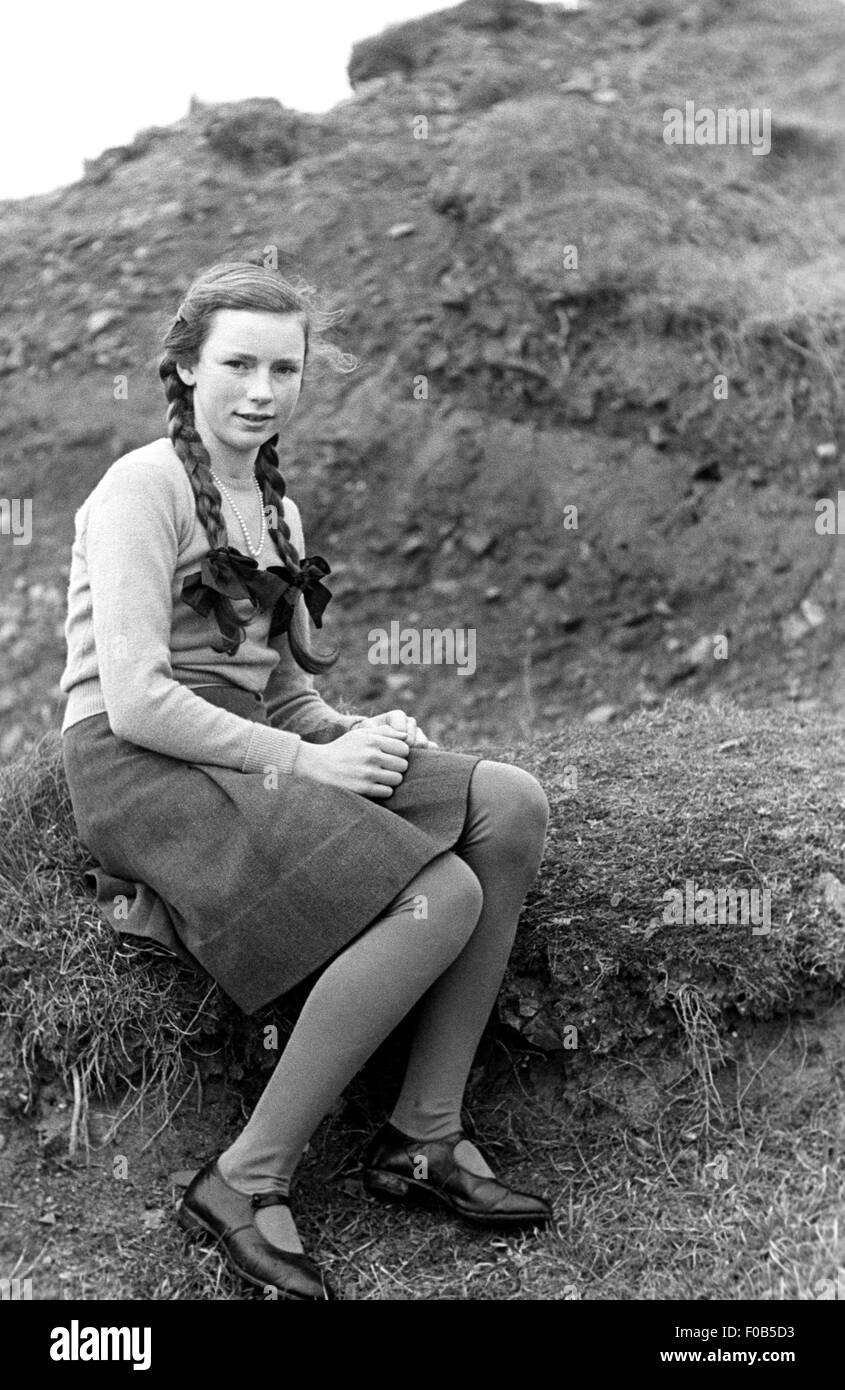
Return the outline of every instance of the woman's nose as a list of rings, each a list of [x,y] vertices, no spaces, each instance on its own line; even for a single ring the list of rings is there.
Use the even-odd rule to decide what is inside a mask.
[[[265,377],[255,377],[251,380],[248,391],[248,394],[251,400],[257,402],[266,402],[272,400],[273,396],[272,385],[269,376]]]

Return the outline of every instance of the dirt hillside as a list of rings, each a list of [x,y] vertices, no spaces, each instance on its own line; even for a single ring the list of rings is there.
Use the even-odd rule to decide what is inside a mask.
[[[346,309],[334,338],[361,360],[350,376],[314,369],[281,452],[289,492],[301,505],[309,550],[330,559],[335,597],[325,632],[344,644],[325,694],[367,711],[403,704],[437,735],[494,737],[508,728],[525,738],[586,715],[600,722],[676,690],[698,696],[716,688],[746,703],[842,703],[842,547],[816,530],[816,499],[836,497],[840,480],[845,324],[843,121],[845,8],[832,0],[742,1],[595,0],[583,9],[474,0],[359,43],[349,61],[355,96],[323,115],[303,115],[272,99],[192,108],[184,119],[89,160],[82,181],[44,196],[0,204],[0,376],[0,497],[33,499],[32,543],[0,534],[0,759],[10,759],[59,718],[65,588],[74,510],[115,457],[163,432],[163,398],[156,372],[161,332],[194,272],[217,259],[277,251],[280,269],[319,287],[325,307]],[[368,630],[398,622],[476,629],[477,671],[368,664]],[[771,148],[666,144],[663,112],[686,103],[771,111]],[[115,376],[127,376],[127,399],[114,399]]]

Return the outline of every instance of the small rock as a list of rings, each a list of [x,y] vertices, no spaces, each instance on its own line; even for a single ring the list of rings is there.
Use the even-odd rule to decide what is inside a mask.
[[[841,920],[845,922],[845,887],[835,875],[829,872],[825,872],[818,876],[815,886],[823,892],[825,904],[838,915]]]
[[[469,307],[471,300],[470,292],[462,288],[446,289],[440,296],[440,302],[443,307],[465,309]]]
[[[490,586],[485,590],[484,595],[485,601],[490,602],[498,600],[501,596],[501,589],[496,586]]]
[[[568,562],[559,557],[550,561],[540,572],[540,576],[545,587],[555,589],[566,582],[570,574],[570,566]]]
[[[612,89],[595,90],[591,94],[591,98],[595,103],[606,105],[614,103],[618,100],[618,93]]]
[[[603,704],[595,707],[586,714],[585,718],[585,722],[589,724],[604,724],[612,720],[619,713],[619,707],[612,704]]]
[[[404,690],[411,683],[412,677],[406,672],[392,672],[385,675],[385,684],[389,690]]]
[[[389,228],[387,234],[392,239],[399,239],[414,234],[416,230],[416,225],[412,223],[396,223]]]
[[[463,544],[473,555],[479,558],[486,554],[495,543],[495,536],[488,532],[468,532],[463,537]]]
[[[685,662],[694,667],[698,667],[708,660],[713,653],[713,640],[711,636],[705,634],[696,641],[687,651],[684,658]]]
[[[24,737],[24,730],[22,726],[18,725],[14,725],[5,731],[0,739],[0,758],[6,759],[10,758],[17,750],[23,741]]]
[[[817,445],[815,451],[817,457],[821,459],[830,459],[836,457],[837,451],[837,447],[836,443],[832,441],[828,441]]]
[[[793,644],[801,640],[810,630],[809,624],[798,614],[791,614],[781,621],[781,634],[785,643]]]
[[[596,80],[592,72],[585,70],[576,70],[570,79],[558,86],[558,91],[564,94],[580,94],[591,95],[594,89]]]
[[[86,320],[86,330],[89,336],[94,337],[103,332],[121,318],[119,311],[110,309],[102,309],[92,313]]]
[[[410,556],[426,548],[426,543],[423,537],[418,536],[412,536],[405,540],[400,547],[399,553],[404,556]]]
[[[0,374],[10,373],[21,368],[25,365],[23,342],[21,338],[17,338],[7,352],[5,352],[0,363]]]
[[[800,609],[803,616],[812,629],[819,626],[825,621],[825,615],[824,611],[818,603],[809,598],[805,598],[800,605]]]

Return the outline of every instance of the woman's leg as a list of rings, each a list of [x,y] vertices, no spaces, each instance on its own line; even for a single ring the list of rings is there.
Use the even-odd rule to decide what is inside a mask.
[[[327,965],[309,994],[278,1063],[244,1130],[218,1161],[224,1180],[245,1193],[290,1189],[290,1179],[310,1136],[353,1076],[468,941],[481,912],[482,894],[478,880],[464,861],[449,851],[428,863],[382,915]],[[302,1250],[289,1209],[276,1206],[259,1209],[255,1222],[266,1238],[284,1250]]]
[[[423,1140],[441,1138],[459,1129],[463,1094],[481,1035],[495,1002],[512,946],[524,897],[535,878],[543,856],[550,804],[540,783],[527,771],[511,765],[483,760],[476,765],[470,782],[468,812],[462,836],[453,851],[469,865],[483,888],[484,906],[467,944],[431,986],[421,1002],[401,1091],[390,1118],[393,1125],[404,1133]],[[494,1175],[474,1145],[466,1139],[456,1147],[455,1157],[481,1176]]]

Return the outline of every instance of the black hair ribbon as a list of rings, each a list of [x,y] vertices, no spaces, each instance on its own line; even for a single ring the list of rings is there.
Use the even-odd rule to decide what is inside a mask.
[[[288,630],[299,592],[316,626],[322,628],[322,615],[333,594],[320,580],[332,572],[324,557],[314,556],[302,558],[297,571],[286,565],[272,565],[263,570],[254,558],[231,546],[212,548],[202,560],[200,570],[185,577],[180,597],[203,618],[216,610],[218,594],[232,600],[250,599],[256,608],[271,612],[269,639]]]

